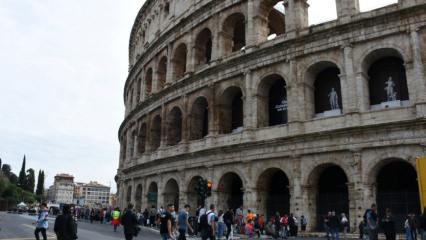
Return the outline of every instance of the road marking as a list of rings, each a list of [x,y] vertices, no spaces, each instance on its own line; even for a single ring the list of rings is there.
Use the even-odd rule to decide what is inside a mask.
[[[56,236],[46,231],[46,233],[49,239],[55,239],[56,237]],[[24,226],[32,229],[35,230],[35,226],[26,224],[21,224]],[[34,238],[29,238],[32,239]],[[0,239],[3,240],[5,239]]]

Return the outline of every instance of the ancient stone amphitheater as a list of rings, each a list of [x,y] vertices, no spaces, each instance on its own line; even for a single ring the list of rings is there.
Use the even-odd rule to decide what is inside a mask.
[[[409,212],[419,212],[419,201],[415,168],[415,158],[426,154],[426,0],[401,0],[397,3],[367,12],[360,12],[358,0],[336,0],[337,19],[317,25],[308,25],[308,1],[301,0],[147,0],[137,16],[130,36],[129,73],[124,89],[125,118],[119,130],[121,149],[117,180],[120,207],[132,201],[138,209],[175,203],[177,207],[189,202],[194,209],[199,202],[195,187],[200,177],[211,180],[213,184],[213,192],[206,202],[216,204],[218,209],[235,208],[241,205],[258,213],[270,216],[277,211],[307,216],[310,230],[321,229],[322,215],[331,210],[349,215],[352,229],[358,225],[365,209],[373,203],[378,203],[379,214],[383,214],[385,208],[391,208],[398,220]]]

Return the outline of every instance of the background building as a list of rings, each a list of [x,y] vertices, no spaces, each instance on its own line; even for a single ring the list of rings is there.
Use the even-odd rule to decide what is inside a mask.
[[[63,174],[58,174],[55,176],[54,183],[50,188],[49,186],[49,191],[48,195],[49,197],[49,201],[52,202],[60,204],[72,204],[73,202],[74,190],[74,178],[72,175],[61,173]]]
[[[81,198],[84,199],[84,205],[90,207],[105,207],[109,206],[110,196],[110,187],[102,185],[95,181],[91,181],[90,183],[82,185],[81,190],[82,188],[82,193]]]
[[[212,195],[207,201],[217,204],[217,209],[236,208],[243,204],[246,208],[269,216],[276,212],[306,216],[309,221],[308,229],[322,229],[322,216],[331,210],[348,215],[353,229],[357,227],[367,207],[376,202],[381,217],[386,207],[391,209],[399,227],[408,212],[419,212],[417,176],[414,168],[416,156],[426,155],[426,0],[401,0],[397,3],[368,12],[360,12],[358,0],[336,0],[337,19],[317,25],[310,25],[308,19],[308,1],[304,0],[228,0],[220,1],[210,0],[188,1],[147,0],[141,9],[133,26],[129,46],[129,72],[123,95],[126,107],[125,118],[119,130],[121,149],[117,180],[120,208],[131,202],[139,209],[151,205],[164,206],[171,202],[181,207],[186,203],[196,206],[199,199],[195,187],[200,177],[213,181]]]

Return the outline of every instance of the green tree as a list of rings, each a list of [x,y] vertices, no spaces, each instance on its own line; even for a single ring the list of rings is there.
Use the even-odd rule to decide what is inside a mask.
[[[9,178],[12,172],[11,171],[11,166],[8,164],[3,164],[2,169],[2,171],[5,176]]]
[[[18,176],[16,174],[12,173],[10,173],[9,179],[12,184],[17,185],[18,183]]]
[[[29,192],[34,193],[35,183],[35,173],[33,169],[31,168],[27,170],[26,181],[25,188],[23,189]]]
[[[41,171],[40,169],[38,176],[37,186],[36,191],[36,195],[38,196],[42,196],[44,192],[44,171]]]
[[[23,160],[21,170],[19,174],[18,181],[18,186],[22,188],[23,189],[27,188],[26,187],[26,179],[27,181],[26,173],[26,169],[25,171],[26,165],[25,167],[26,163],[26,157],[25,154]]]
[[[0,170],[2,167],[2,159],[0,157]]]

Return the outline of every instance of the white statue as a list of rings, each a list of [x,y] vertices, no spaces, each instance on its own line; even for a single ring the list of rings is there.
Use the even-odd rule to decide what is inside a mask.
[[[338,95],[334,88],[332,88],[330,93],[328,95],[331,108],[331,110],[335,110],[340,109],[339,106],[338,99]]]
[[[387,94],[387,100],[388,102],[392,101],[396,101],[396,94],[397,94],[394,89],[395,85],[395,84],[391,76],[387,79],[389,80],[385,82],[385,88],[384,88]]]

